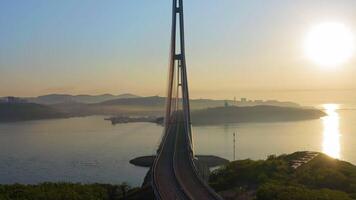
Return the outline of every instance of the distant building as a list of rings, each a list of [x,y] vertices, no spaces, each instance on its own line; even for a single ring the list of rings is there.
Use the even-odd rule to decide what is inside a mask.
[[[225,101],[224,106],[227,107],[229,106],[228,101]]]
[[[247,98],[241,98],[241,103],[246,103],[247,102]]]
[[[9,103],[27,103],[27,101],[23,99],[17,97],[9,96],[10,97],[5,97],[4,102]]]
[[[254,103],[261,104],[263,103],[263,100],[255,100]]]

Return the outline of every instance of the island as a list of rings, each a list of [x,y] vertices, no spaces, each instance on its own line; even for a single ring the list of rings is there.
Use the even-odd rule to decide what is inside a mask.
[[[197,110],[193,110],[191,115],[192,121],[192,125],[212,125],[217,124],[236,123],[259,122],[275,122],[296,121],[305,120],[318,119],[326,115],[323,111],[316,109],[312,108],[296,107],[287,107],[264,105],[260,105],[258,106],[249,106],[243,107],[233,106],[217,107]],[[163,125],[163,117],[127,117],[120,116],[116,117],[107,118],[114,124],[124,123],[143,122],[148,122]]]
[[[152,116],[135,117],[121,116],[115,116],[117,117],[113,117],[105,118],[105,120],[112,121],[110,122],[114,125],[117,124],[130,123],[134,123],[143,122],[154,123],[158,124],[163,125],[163,117],[157,117],[159,118]]]
[[[287,107],[264,105],[260,105],[256,106],[247,106],[245,107],[231,106],[210,108],[201,110],[197,110],[192,112],[192,123],[200,125],[209,124],[235,123],[252,122],[273,122],[296,121],[305,120],[318,119],[326,115],[323,111],[316,109],[312,108],[296,107]]]

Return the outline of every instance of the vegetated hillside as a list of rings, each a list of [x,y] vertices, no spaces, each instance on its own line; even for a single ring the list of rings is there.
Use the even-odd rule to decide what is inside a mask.
[[[166,98],[158,96],[152,96],[148,97],[144,97],[125,99],[117,99],[103,102],[96,104],[90,105],[96,109],[100,108],[100,110],[108,112],[117,110],[121,114],[147,115],[162,116],[165,110]],[[190,102],[192,110],[202,109],[210,107],[223,106],[225,102],[224,100],[197,99],[191,99]]]
[[[205,110],[199,110],[192,112],[192,122],[195,124],[207,124],[228,123],[251,122],[270,122],[291,121],[315,119],[325,116],[325,113],[320,110],[309,108],[299,108],[272,106],[263,105],[259,106],[240,107],[234,106],[222,107],[203,109]]]
[[[165,98],[156,96],[157,97],[153,97],[122,99],[118,99],[96,104],[87,104],[74,102],[49,105],[43,105],[32,103],[1,103],[0,108],[0,121],[17,121],[66,117],[98,115],[120,115],[151,116],[163,116]],[[194,125],[214,124],[225,123],[254,122],[266,122],[289,121],[313,119],[319,118],[325,115],[322,111],[314,109],[280,107],[276,106],[261,106],[241,107],[230,106],[226,107],[220,107],[197,110],[192,110],[192,121]]]
[[[56,110],[50,107],[33,103],[0,103],[0,122],[22,121],[27,120],[48,119],[55,118],[59,118],[67,116],[66,114],[59,112]]]
[[[97,103],[110,100],[116,99],[127,98],[125,99],[131,98],[135,98],[139,97],[139,96],[127,93],[126,94],[114,95],[110,94],[94,95],[78,95],[58,94],[52,94],[40,96],[37,97],[25,98],[27,100],[34,103],[49,105],[56,104],[80,103]]]
[[[62,94],[48,94],[50,95],[46,95],[30,98],[25,98],[30,102],[40,104],[48,105],[60,103],[66,103],[75,102],[72,97],[73,97],[72,95]]]
[[[349,163],[331,158],[326,155],[321,153],[309,162],[296,169],[292,168],[292,161],[302,157],[307,152],[297,152],[289,155],[271,156],[266,160],[252,161],[254,160],[243,160],[235,161],[217,170],[215,170],[210,178],[210,185],[227,199],[231,199],[284,200],[345,200],[356,199],[356,166]]]
[[[97,95],[78,95],[56,94],[47,95],[31,98],[22,98],[30,102],[31,102],[50,106],[62,112],[69,113],[73,116],[96,115],[121,115],[150,116],[162,116],[165,110],[166,98],[158,96],[140,97],[136,95],[130,94],[113,95],[109,94]],[[202,99],[190,99],[191,110],[196,110],[223,106],[227,104],[230,105],[239,105],[243,106],[260,105],[286,106],[292,107],[300,107],[298,104],[290,102],[282,102],[274,100],[263,101],[261,100],[238,101],[224,100]],[[180,103],[181,99],[179,99]]]
[[[129,106],[138,106],[155,107],[159,107],[164,108],[166,103],[166,97],[154,96],[150,96],[148,97],[144,97],[130,98],[124,99],[126,98],[117,99],[106,101],[99,103],[101,105],[114,105],[118,106],[122,105]],[[190,99],[190,104],[193,109],[198,109],[212,107],[222,106],[227,102],[223,100],[200,99]],[[179,103],[183,100],[179,99]],[[233,101],[226,101],[232,103],[231,102]]]
[[[3,200],[67,200],[109,200],[130,199],[134,200],[143,198],[132,198],[133,194],[137,193],[141,193],[150,199],[150,198],[154,196],[150,193],[142,193],[140,188],[133,188],[125,184],[116,185],[102,184],[90,184],[68,183],[45,183],[37,185],[22,185],[18,184],[10,185],[0,185],[0,199]]]
[[[127,107],[136,108],[146,108],[143,110],[158,110],[163,111],[165,107],[166,99],[165,97],[155,96],[151,96],[149,97],[143,97],[124,99],[125,98],[106,101],[96,104],[98,106]],[[248,102],[244,103],[225,100],[201,99],[190,99],[190,106],[192,110],[196,110],[210,108],[221,107],[226,104],[231,105],[251,105],[256,106],[260,105],[275,106],[297,108],[302,108],[298,104],[290,102],[284,102],[274,101]],[[183,100],[179,99],[179,103]]]
[[[129,98],[117,99],[106,101],[99,103],[101,105],[124,105],[143,106],[164,106],[165,104],[166,98],[157,96],[153,96],[151,97],[147,97]]]

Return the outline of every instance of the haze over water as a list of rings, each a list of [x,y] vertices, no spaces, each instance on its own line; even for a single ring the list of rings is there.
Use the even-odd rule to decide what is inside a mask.
[[[36,183],[50,181],[120,183],[126,181],[134,185],[140,185],[147,170],[148,169],[132,166],[127,162],[134,157],[154,154],[162,133],[162,127],[154,124],[145,123],[123,124],[113,126],[108,122],[103,120],[105,116],[93,116],[93,117],[47,120],[0,124],[0,183]],[[356,150],[356,110],[338,110],[339,105],[329,104],[319,106],[326,109],[327,116],[318,120],[276,123],[254,123],[232,124],[193,127],[196,152],[198,154],[212,154],[233,160],[233,132],[237,132],[236,149],[236,159],[263,159],[272,154],[280,154],[303,150],[321,151],[331,156],[356,164],[355,154]]]

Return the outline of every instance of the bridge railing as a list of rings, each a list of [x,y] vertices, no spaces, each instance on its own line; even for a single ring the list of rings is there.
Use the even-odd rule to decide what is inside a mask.
[[[223,198],[214,191],[202,177],[194,161],[195,157],[191,148],[192,148],[191,144],[188,143],[187,148],[189,149],[187,149],[190,154],[190,161],[189,163],[196,177],[200,183],[201,184],[203,185],[214,198],[218,200],[223,200]],[[185,142],[190,142],[189,137],[190,136],[184,138],[188,141]],[[188,127],[186,126],[185,126],[183,127]]]
[[[206,181],[203,180],[201,175],[200,175],[199,171],[196,166],[194,162],[194,157],[193,157],[189,160],[191,161],[190,164],[193,169],[196,176],[196,177],[199,181],[208,191],[212,196],[214,196],[215,199],[219,200],[223,200],[223,198],[214,191],[206,182]]]
[[[155,170],[157,166],[157,162],[158,162],[162,152],[161,150],[163,149],[167,139],[168,135],[169,132],[172,127],[173,126],[169,126],[166,130],[165,128],[164,131],[163,136],[161,141],[160,150],[157,151],[157,155],[152,166],[152,176],[151,180],[152,186],[154,193],[155,196],[157,200],[162,200],[162,196],[158,189],[158,186],[156,181],[156,177]],[[174,115],[169,119],[171,124],[176,120],[176,116]],[[175,173],[175,169],[173,165],[173,169]]]
[[[151,174],[152,178],[151,177],[152,186],[154,193],[155,196],[157,200],[162,200],[160,192],[158,190],[158,186],[156,180],[156,175],[155,170],[157,166],[157,163],[160,157],[161,157],[161,153],[164,146],[166,142],[168,131],[166,128],[163,131],[161,142],[157,151],[157,154],[152,166],[152,170]]]

